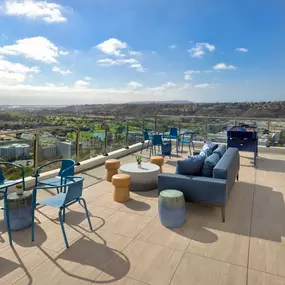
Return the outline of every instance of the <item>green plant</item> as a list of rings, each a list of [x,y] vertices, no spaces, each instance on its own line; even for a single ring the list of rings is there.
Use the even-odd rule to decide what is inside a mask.
[[[142,156],[136,156],[136,160],[138,164],[141,164],[142,162]]]
[[[22,184],[19,184],[17,185],[16,186],[17,189],[22,189]]]

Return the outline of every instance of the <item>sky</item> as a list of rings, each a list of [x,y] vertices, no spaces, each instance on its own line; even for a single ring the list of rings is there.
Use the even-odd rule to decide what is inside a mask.
[[[270,101],[285,100],[285,2],[281,0],[242,0],[238,1],[220,0],[122,0],[118,1],[102,0],[50,0],[46,1],[26,0],[0,0],[0,104],[19,105],[58,105],[132,102],[137,101],[153,101],[186,100],[197,102]]]

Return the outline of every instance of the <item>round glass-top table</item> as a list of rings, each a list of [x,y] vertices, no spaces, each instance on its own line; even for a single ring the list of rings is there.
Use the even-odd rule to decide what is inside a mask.
[[[150,163],[143,163],[139,167],[137,163],[127,163],[129,164],[125,164],[120,167],[120,173],[130,174],[131,178],[130,191],[147,191],[152,190],[157,188],[157,179],[158,175],[160,172],[160,167],[154,164]]]

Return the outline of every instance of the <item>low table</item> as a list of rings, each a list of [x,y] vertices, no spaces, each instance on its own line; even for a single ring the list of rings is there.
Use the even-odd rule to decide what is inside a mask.
[[[130,174],[131,178],[130,191],[146,191],[153,190],[157,188],[157,179],[158,175],[160,172],[160,167],[154,164],[150,163],[142,163],[140,167],[139,167],[137,163],[127,163],[129,164],[125,164],[120,167],[120,173]]]

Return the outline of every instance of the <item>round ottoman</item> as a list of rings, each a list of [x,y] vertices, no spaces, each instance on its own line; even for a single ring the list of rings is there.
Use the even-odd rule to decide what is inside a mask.
[[[158,208],[160,220],[162,225],[169,228],[181,227],[183,225],[185,217],[185,201],[184,196],[182,192],[177,190],[170,189],[168,190],[164,190],[160,192],[158,203]]]
[[[152,156],[150,159],[150,163],[152,163],[158,165],[160,168],[160,172],[162,172],[162,166],[164,163],[164,158],[161,156]]]
[[[131,182],[131,178],[130,175],[126,174],[114,174],[112,178],[112,183],[115,187],[113,194],[113,200],[118,202],[122,202],[127,201],[130,199],[129,190],[129,186]]]
[[[120,161],[116,159],[110,159],[105,161],[105,168],[107,169],[106,180],[110,182],[112,181],[112,176],[116,174],[118,174],[118,170],[120,166]]]

